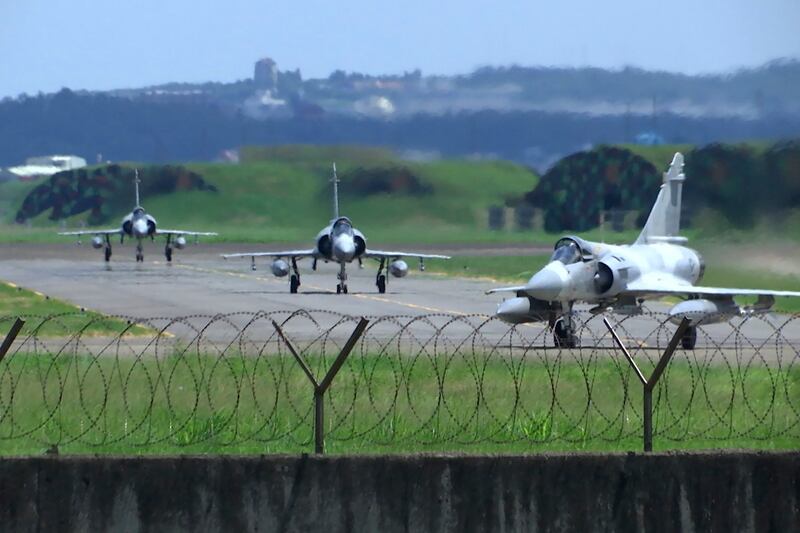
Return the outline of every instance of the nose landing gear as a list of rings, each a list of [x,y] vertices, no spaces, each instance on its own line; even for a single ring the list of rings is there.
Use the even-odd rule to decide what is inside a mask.
[[[688,350],[694,350],[696,344],[697,338],[697,330],[696,326],[689,326],[686,330],[684,334],[681,339],[681,345],[683,349]]]
[[[346,265],[343,261],[340,264],[340,271],[337,276],[339,281],[337,285],[337,294],[348,294],[348,288],[346,283],[347,279],[346,269]]]
[[[570,349],[579,347],[580,343],[579,338],[575,332],[574,322],[569,314],[565,314],[555,322],[552,328],[554,338],[555,346],[559,348],[565,348]]]

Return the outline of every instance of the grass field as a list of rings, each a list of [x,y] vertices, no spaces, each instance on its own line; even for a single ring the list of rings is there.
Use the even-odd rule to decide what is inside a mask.
[[[312,387],[291,357],[262,357],[178,355],[161,359],[64,357],[55,358],[18,354],[0,366],[0,455],[37,454],[57,444],[61,453],[267,453],[312,451]],[[558,359],[465,353],[446,358],[395,356],[351,356],[329,391],[326,403],[326,449],[333,453],[374,453],[431,451],[512,453],[552,450],[641,450],[641,389],[626,363],[613,356],[590,359]],[[680,360],[672,363],[655,393],[655,449],[743,448],[766,449],[796,449],[800,444],[797,401],[800,396],[800,368],[734,367]],[[332,362],[309,357],[308,362],[319,376]]]
[[[25,289],[11,284],[0,281],[0,338],[4,338],[16,317],[46,317],[56,315],[63,315],[47,321],[43,327],[38,327],[42,322],[41,318],[32,318],[27,321],[20,333],[20,339],[36,330],[37,335],[46,337],[59,336],[69,337],[81,331],[83,335],[103,335],[114,336],[126,331],[134,335],[146,333],[147,329],[140,326],[129,327],[126,321],[107,317],[99,313],[84,310],[68,302],[50,298],[42,293]]]

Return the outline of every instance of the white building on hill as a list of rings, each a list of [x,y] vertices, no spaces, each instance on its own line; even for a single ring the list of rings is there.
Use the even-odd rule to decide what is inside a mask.
[[[61,171],[78,169],[87,166],[86,160],[80,157],[72,155],[51,155],[47,156],[32,157],[27,159],[25,165],[7,168],[8,171],[22,178],[30,178],[40,176],[49,176]]]

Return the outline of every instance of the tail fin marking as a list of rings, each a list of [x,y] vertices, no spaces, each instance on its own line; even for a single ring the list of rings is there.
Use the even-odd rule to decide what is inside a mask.
[[[333,184],[333,210],[334,220],[339,219],[339,209],[338,188],[339,178],[338,180],[335,161],[333,164],[333,174],[331,180]]]
[[[139,187],[140,181],[138,169],[135,169],[135,177],[134,181],[135,187],[135,195],[136,207],[141,207],[140,200]]]

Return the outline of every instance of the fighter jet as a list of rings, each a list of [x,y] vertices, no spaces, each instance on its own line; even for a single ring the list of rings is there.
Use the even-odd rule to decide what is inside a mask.
[[[104,258],[107,263],[112,256],[111,237],[120,235],[120,245],[124,242],[125,237],[136,239],[137,243],[136,252],[136,262],[143,262],[143,252],[142,241],[147,238],[153,240],[157,236],[166,236],[165,252],[166,261],[171,263],[173,248],[183,249],[186,244],[186,236],[216,236],[217,232],[198,232],[178,230],[159,229],[155,218],[145,212],[140,203],[139,188],[140,179],[137,168],[134,181],[136,205],[130,214],[123,218],[119,229],[95,230],[60,232],[59,235],[69,235],[74,236],[93,235],[91,242],[92,247],[96,249],[104,248]]]
[[[316,235],[314,248],[305,250],[293,250],[278,252],[259,252],[224,254],[223,258],[250,257],[252,270],[256,269],[255,261],[256,257],[270,257],[275,258],[270,268],[276,277],[283,277],[291,274],[289,281],[290,293],[296,293],[301,283],[297,260],[304,258],[312,258],[312,270],[316,270],[318,261],[339,263],[338,283],[336,288],[337,294],[348,293],[346,265],[356,260],[363,267],[362,259],[374,259],[380,262],[376,277],[376,283],[379,293],[386,293],[387,273],[400,279],[408,274],[408,266],[402,257],[414,257],[418,259],[420,271],[424,271],[424,259],[450,259],[450,256],[411,252],[371,250],[367,248],[365,235],[354,227],[349,218],[339,215],[338,181],[335,162],[331,181],[333,188],[333,220]]]
[[[579,343],[571,315],[575,302],[594,304],[593,314],[607,311],[634,316],[642,312],[641,304],[646,300],[669,296],[683,298],[669,310],[670,321],[677,324],[685,317],[691,320],[691,325],[681,340],[684,349],[694,349],[697,336],[697,326],[723,322],[735,317],[768,312],[778,296],[800,296],[800,292],[708,287],[697,285],[703,277],[706,264],[699,253],[685,246],[687,239],[678,235],[680,219],[684,161],[681,153],[676,153],[668,170],[663,175],[663,183],[642,232],[632,245],[611,245],[587,241],[575,236],[566,236],[558,240],[548,264],[532,276],[526,285],[491,290],[487,293],[508,292],[515,293],[515,297],[502,301],[495,314],[504,321],[515,324],[546,320],[553,332],[556,346],[576,347]],[[753,305],[741,306],[733,300],[738,296],[757,296],[757,301]]]

